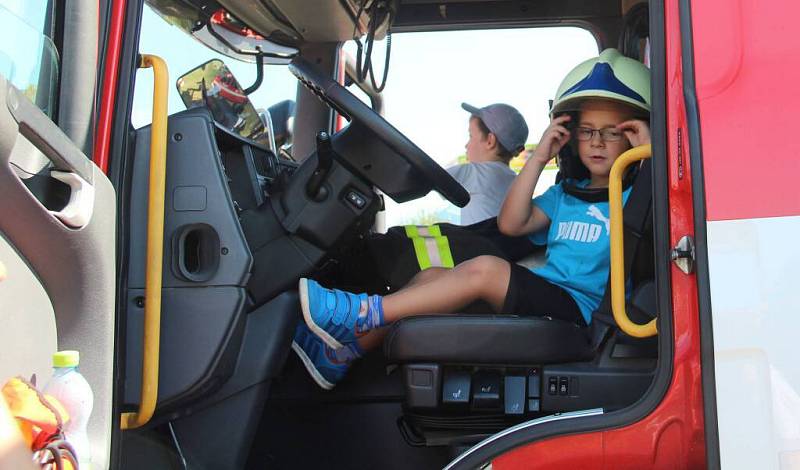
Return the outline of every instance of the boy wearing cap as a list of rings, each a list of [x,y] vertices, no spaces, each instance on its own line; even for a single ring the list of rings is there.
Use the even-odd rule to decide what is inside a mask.
[[[522,115],[513,107],[502,103],[493,104],[480,109],[463,102],[461,107],[471,113],[468,130],[469,138],[465,146],[468,163],[452,166],[446,170],[470,193],[470,201],[460,212],[460,225],[470,225],[497,216],[506,194],[516,175],[508,166],[510,160],[523,149],[528,135],[528,128]]]
[[[588,202],[564,191],[562,181],[532,201],[533,190],[546,163],[568,143],[574,146],[589,178],[570,183],[583,188],[607,188],[611,166],[622,153],[632,147],[649,143],[650,83],[649,70],[641,63],[623,56],[615,49],[606,49],[599,56],[579,64],[564,79],[558,89],[551,113],[551,123],[544,132],[536,150],[510,188],[498,219],[498,226],[506,235],[547,234],[547,260],[544,266],[530,270],[493,256],[480,256],[461,263],[452,269],[432,268],[421,272],[407,287],[387,296],[357,294],[326,288],[309,279],[300,279],[299,286],[301,305],[305,322],[298,326],[292,346],[316,382],[327,390],[343,378],[352,359],[360,356],[363,350],[377,346],[383,338],[381,327],[408,316],[454,312],[476,300],[484,300],[497,312],[505,314],[548,316],[583,325],[590,323],[592,313],[600,304],[609,273],[609,202]],[[630,189],[622,193],[626,200]]]

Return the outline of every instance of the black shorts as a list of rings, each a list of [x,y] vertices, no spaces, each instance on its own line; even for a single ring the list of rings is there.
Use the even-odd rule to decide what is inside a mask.
[[[502,311],[499,313],[526,316],[545,316],[585,325],[584,319],[576,302],[566,290],[554,284],[535,274],[528,269],[514,263],[510,263],[511,266],[509,284]]]

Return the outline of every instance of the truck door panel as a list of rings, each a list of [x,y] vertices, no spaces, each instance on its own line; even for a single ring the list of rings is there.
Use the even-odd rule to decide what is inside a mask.
[[[213,123],[206,109],[193,109],[169,117],[165,202],[164,245],[159,382],[157,411],[184,403],[213,389],[229,378],[240,344],[245,320],[246,298],[245,287],[252,264],[252,258],[241,231],[214,135]],[[129,218],[130,236],[127,297],[126,302],[126,340],[125,403],[130,406],[138,403],[140,395],[145,274],[150,125],[136,131]]]
[[[89,436],[93,451],[93,460],[101,468],[108,459],[112,413],[112,383],[114,348],[115,252],[115,227],[116,197],[111,183],[57,126],[22,93],[0,76],[0,235],[0,258],[8,269],[9,282],[0,283],[0,310],[3,314],[4,334],[0,347],[3,377],[17,374],[27,377],[36,372],[41,386],[50,377],[50,356],[58,349],[77,349],[81,354],[80,368],[94,392],[94,406],[89,423]],[[79,189],[72,189],[57,178],[80,184]]]

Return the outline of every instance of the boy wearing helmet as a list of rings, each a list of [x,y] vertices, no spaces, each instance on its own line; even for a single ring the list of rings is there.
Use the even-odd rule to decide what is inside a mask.
[[[570,72],[560,85],[551,112],[551,123],[544,132],[535,151],[511,186],[498,217],[499,230],[509,235],[547,235],[547,260],[544,266],[531,270],[492,256],[481,256],[459,264],[452,269],[432,268],[421,272],[406,288],[385,297],[353,294],[323,287],[311,280],[301,278],[299,286],[304,322],[298,326],[292,346],[316,382],[329,390],[345,375],[351,361],[381,342],[383,335],[380,328],[402,318],[416,315],[454,312],[477,300],[485,300],[496,312],[506,314],[548,316],[587,326],[601,301],[608,277],[609,255],[608,203],[584,201],[564,191],[564,182],[555,185],[531,202],[534,188],[546,163],[569,143],[574,146],[589,178],[569,183],[587,189],[607,187],[611,166],[620,154],[632,147],[650,143],[650,133],[646,120],[650,111],[649,70],[641,63],[623,56],[613,49],[607,49],[597,57],[581,63]]]

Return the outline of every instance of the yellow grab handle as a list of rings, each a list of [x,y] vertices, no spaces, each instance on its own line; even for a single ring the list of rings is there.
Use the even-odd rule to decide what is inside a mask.
[[[167,124],[168,71],[165,62],[156,55],[140,55],[139,69],[153,67],[154,79],[153,104],[150,150],[146,264],[144,327],[144,342],[142,368],[141,397],[138,412],[123,413],[121,417],[121,429],[130,429],[142,426],[150,420],[155,410],[158,392],[162,274],[164,225],[164,208],[166,173]]]
[[[657,335],[656,318],[644,325],[637,324],[631,321],[626,312],[624,258],[623,221],[622,179],[625,169],[631,164],[652,156],[651,144],[635,147],[625,152],[617,158],[612,167],[609,178],[610,250],[611,305],[614,319],[622,331],[631,336],[641,338]]]

